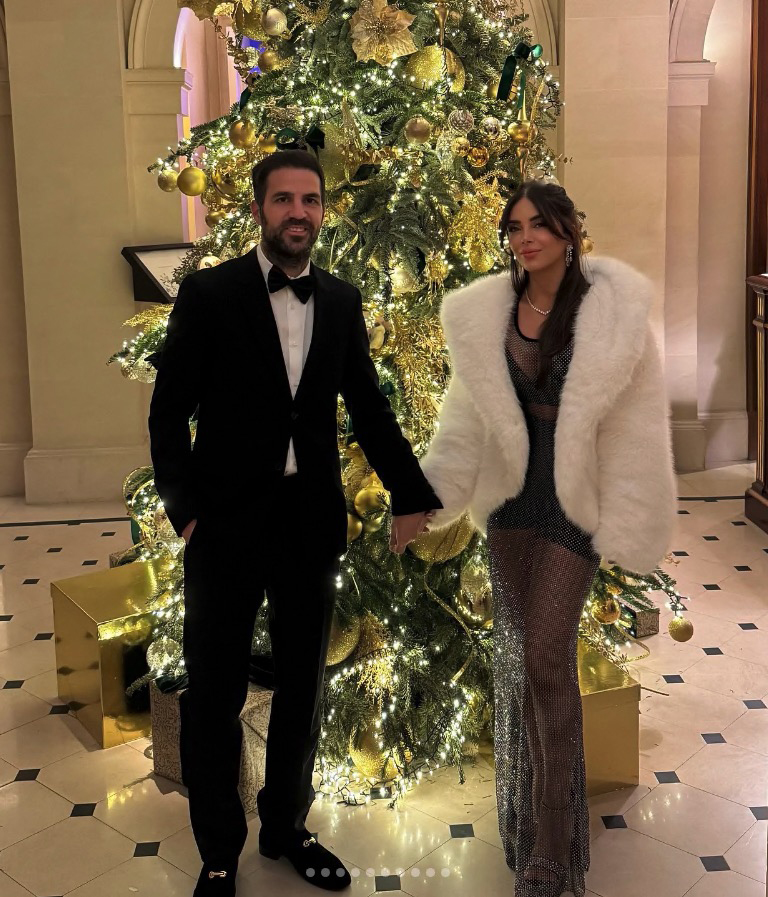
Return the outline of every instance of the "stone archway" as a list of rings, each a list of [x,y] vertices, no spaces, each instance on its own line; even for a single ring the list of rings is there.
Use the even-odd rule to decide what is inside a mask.
[[[127,47],[127,69],[169,69],[174,67],[174,48],[179,15],[179,11],[176,5],[165,0],[136,0],[130,24]]]
[[[671,0],[670,19],[669,59],[671,63],[704,61],[704,44],[710,19],[716,0]]]

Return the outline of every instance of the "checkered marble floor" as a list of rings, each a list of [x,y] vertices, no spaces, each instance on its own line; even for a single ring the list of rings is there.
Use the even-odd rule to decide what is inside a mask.
[[[653,653],[634,668],[641,683],[641,784],[591,800],[592,865],[586,880],[591,897],[764,897],[768,816],[768,537],[743,518],[743,492],[754,476],[754,466],[738,465],[679,477],[679,510],[675,570],[695,631],[692,641],[678,645],[665,632],[670,613],[662,611],[662,633],[646,641]],[[108,567],[108,554],[130,544],[129,524],[119,503],[28,508],[21,499],[0,499],[0,896],[5,897],[109,897],[132,894],[171,897],[190,896],[199,868],[183,789],[153,775],[150,743],[145,740],[102,751],[57,698],[50,581]],[[307,822],[322,843],[342,857],[353,873],[352,892],[360,897],[389,890],[417,897],[513,897],[514,877],[504,862],[497,826],[493,768],[480,756],[460,786],[455,770],[445,768],[413,791],[396,811],[380,800],[356,809],[317,801]],[[279,893],[284,897],[319,893],[298,879],[285,860],[275,863],[259,857],[256,847],[259,819],[253,817],[237,883],[240,897]]]

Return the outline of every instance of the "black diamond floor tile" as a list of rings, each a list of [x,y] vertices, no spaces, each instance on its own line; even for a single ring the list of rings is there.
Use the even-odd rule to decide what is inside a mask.
[[[757,699],[748,699],[744,701],[745,706],[749,709],[755,710],[756,709],[767,709],[767,706],[763,700]]]
[[[16,536],[13,541],[25,541],[29,539],[29,536]]]
[[[141,842],[136,845],[134,857],[153,857],[158,855],[160,844],[160,842]]]
[[[628,827],[623,815],[608,815],[601,817],[606,829],[624,829]]]
[[[3,687],[5,689],[19,689],[24,685],[24,680],[8,680]]]
[[[721,590],[720,586],[716,584],[703,584],[703,588],[709,591],[712,591]]]
[[[17,774],[15,781],[32,781],[36,780],[39,773],[40,773],[40,769],[21,769]]]
[[[104,532],[100,535],[103,537],[111,537],[116,535],[116,532],[112,531],[106,531],[108,532]]]
[[[684,683],[684,680],[682,676],[678,674],[672,674],[670,675],[663,675],[664,680],[669,684],[677,684]]]
[[[375,876],[375,891],[380,892],[401,891],[401,881],[399,876],[395,875],[389,875],[387,876]]]
[[[0,622],[8,622],[12,620],[13,616],[14,615],[0,615]]]
[[[464,823],[466,824],[454,824],[450,825],[450,832],[452,838],[474,837],[474,830],[472,824]]]
[[[705,857],[699,857],[707,872],[725,871],[729,871],[730,868],[724,856],[709,856]]]
[[[82,564],[82,566],[92,566],[97,564],[99,562],[96,560],[85,560]]]
[[[750,622],[746,623],[740,623],[738,624],[741,629],[746,631],[750,631],[757,630],[758,628],[757,624]]]
[[[708,648],[704,648],[703,650],[705,654],[712,656],[718,655],[722,655],[723,651],[718,647],[710,647]]]
[[[724,737],[721,733],[702,733],[702,737],[706,744],[722,744],[726,743],[726,739]]]
[[[84,817],[93,816],[97,805],[96,803],[85,803],[81,804],[74,804],[71,814],[71,817]]]
[[[757,820],[768,820],[768,806],[761,806],[759,807],[750,807],[751,811]]]
[[[744,521],[732,521],[732,525],[735,526],[745,526],[748,524]]]
[[[49,715],[61,715],[69,713],[69,706],[66,704],[59,705],[53,705],[49,711]]]
[[[752,568],[747,565],[735,565],[734,569],[739,572],[750,572]]]
[[[690,515],[690,512],[686,510],[678,510],[677,513],[679,515]]]
[[[52,547],[47,550],[47,553],[60,553],[63,549],[60,547]]]
[[[34,640],[40,641],[47,640],[51,640],[54,634],[52,631],[47,633],[39,633],[36,635]]]
[[[677,557],[687,557],[689,556],[688,552],[682,551],[673,551],[672,554]]]
[[[37,584],[40,582],[40,578],[31,578],[23,580],[23,585],[28,585]]]
[[[719,537],[710,535],[708,536],[703,536],[702,538],[706,541],[711,542],[715,541],[719,541]]]
[[[673,771],[662,771],[653,773],[660,784],[664,784],[679,783],[680,781],[678,775]]]

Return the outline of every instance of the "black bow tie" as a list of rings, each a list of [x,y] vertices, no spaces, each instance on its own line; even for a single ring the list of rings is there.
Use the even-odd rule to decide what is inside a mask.
[[[269,292],[274,293],[286,287],[290,287],[301,302],[306,305],[315,288],[315,276],[312,274],[297,278],[290,278],[282,269],[273,264],[269,272],[267,282]]]

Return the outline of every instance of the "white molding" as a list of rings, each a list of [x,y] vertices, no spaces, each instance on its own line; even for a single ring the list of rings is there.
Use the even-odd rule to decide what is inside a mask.
[[[668,106],[672,107],[681,106],[708,106],[709,88],[709,82],[715,73],[716,63],[703,60],[696,62],[669,62],[669,79]]]
[[[669,55],[670,62],[704,61],[704,45],[709,22],[716,0],[671,0],[670,20]]]

